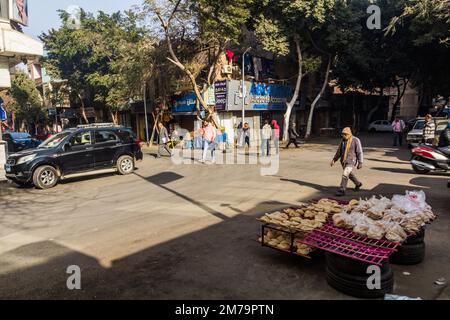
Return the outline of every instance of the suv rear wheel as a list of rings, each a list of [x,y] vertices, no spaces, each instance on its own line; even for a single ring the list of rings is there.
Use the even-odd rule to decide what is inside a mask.
[[[36,188],[41,189],[46,189],[53,188],[58,182],[58,173],[56,169],[55,168],[51,166],[46,165],[44,166],[39,167],[34,171],[33,178],[33,182]]]
[[[117,161],[117,169],[119,174],[124,175],[130,174],[134,172],[135,165],[133,157],[126,155],[119,157],[119,159]]]

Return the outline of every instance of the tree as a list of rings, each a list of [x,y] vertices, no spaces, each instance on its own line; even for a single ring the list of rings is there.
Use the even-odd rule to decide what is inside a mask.
[[[51,29],[48,34],[43,34],[41,38],[48,52],[45,64],[53,76],[67,80],[73,96],[77,96],[80,103],[84,120],[88,122],[84,111],[85,107],[85,101],[98,102],[109,110],[113,122],[117,123],[117,112],[119,108],[128,105],[128,100],[142,92],[143,84],[150,76],[153,63],[152,51],[154,42],[147,32],[145,28],[139,25],[139,17],[134,13],[130,11],[123,13],[119,12],[109,15],[99,11],[97,18],[91,14],[82,11],[81,18],[81,26],[76,29],[65,23],[59,30]],[[63,22],[67,21],[68,17],[67,13],[61,11],[60,16]]]
[[[31,124],[36,123],[35,124],[39,123],[40,118],[44,116],[42,108],[42,100],[39,92],[36,87],[35,82],[26,74],[20,71],[17,71],[12,80],[10,92],[11,92],[11,97],[9,105],[10,111],[13,115],[14,118],[18,119],[21,123],[21,130],[24,130],[26,124],[28,126],[28,130],[30,130]]]
[[[160,23],[168,49],[168,55],[167,59],[187,76],[197,97],[197,112],[199,119],[202,107],[207,113],[206,118],[210,118],[218,128],[219,124],[215,120],[215,110],[209,107],[203,98],[202,91],[214,82],[215,70],[219,58],[228,44],[233,42],[237,43],[244,24],[250,16],[249,6],[253,0],[201,0],[197,1],[187,0],[172,0],[162,1],[146,0],[145,12]],[[188,61],[182,59],[178,50],[186,42],[190,43],[192,48],[211,48],[213,53],[209,63],[201,67],[209,70],[203,84],[199,84],[199,78],[190,67]]]

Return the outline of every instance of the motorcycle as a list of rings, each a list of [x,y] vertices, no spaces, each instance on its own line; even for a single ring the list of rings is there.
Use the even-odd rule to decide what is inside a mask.
[[[432,171],[446,172],[450,170],[450,148],[437,148],[432,146],[426,145],[420,145],[411,149],[412,155],[411,162],[413,169],[416,173],[422,174],[426,174]]]

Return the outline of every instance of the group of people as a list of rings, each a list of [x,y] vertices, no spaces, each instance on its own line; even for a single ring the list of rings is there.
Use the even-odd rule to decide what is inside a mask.
[[[422,143],[432,145],[435,143],[436,137],[436,126],[435,122],[430,114],[427,114],[424,119],[425,121],[423,129],[422,138]],[[398,146],[396,145],[402,146],[404,131],[405,133],[406,126],[403,120],[398,117],[397,116],[392,124],[393,132],[393,146]],[[439,143],[438,147],[445,147],[449,145],[447,135],[449,134],[447,129],[441,133],[439,139]]]
[[[215,153],[218,148],[224,152],[228,147],[228,136],[224,127],[217,129],[211,122],[206,120],[198,131],[198,136],[194,137],[192,133],[187,131],[183,138],[184,148],[189,149],[194,149],[197,144],[203,149],[202,157],[200,161],[202,163],[206,162],[208,151],[211,151],[211,159],[214,164],[215,160]],[[277,155],[278,154],[280,138],[280,126],[276,120],[265,119],[261,132],[261,157],[270,156],[272,145]],[[251,146],[251,137],[252,133],[249,123],[240,124],[236,127],[235,138],[235,146],[241,145],[244,149],[249,150]],[[158,123],[158,146],[157,158],[160,158],[163,152],[171,155],[170,149],[167,143],[171,142],[169,133],[162,123]],[[292,143],[298,148],[297,140],[300,136],[296,130],[296,124],[292,122],[288,130],[289,138],[289,142],[286,147],[287,149]]]

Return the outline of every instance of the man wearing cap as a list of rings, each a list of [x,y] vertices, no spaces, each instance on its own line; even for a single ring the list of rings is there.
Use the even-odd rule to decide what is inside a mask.
[[[339,159],[343,168],[343,174],[341,183],[339,191],[335,194],[338,196],[344,196],[346,192],[348,182],[349,178],[355,185],[355,191],[359,191],[362,187],[362,183],[358,181],[358,180],[354,173],[355,168],[361,169],[363,164],[363,151],[362,146],[360,140],[352,135],[352,130],[348,127],[343,129],[342,134],[342,140],[336,153],[330,165],[333,166]]]

